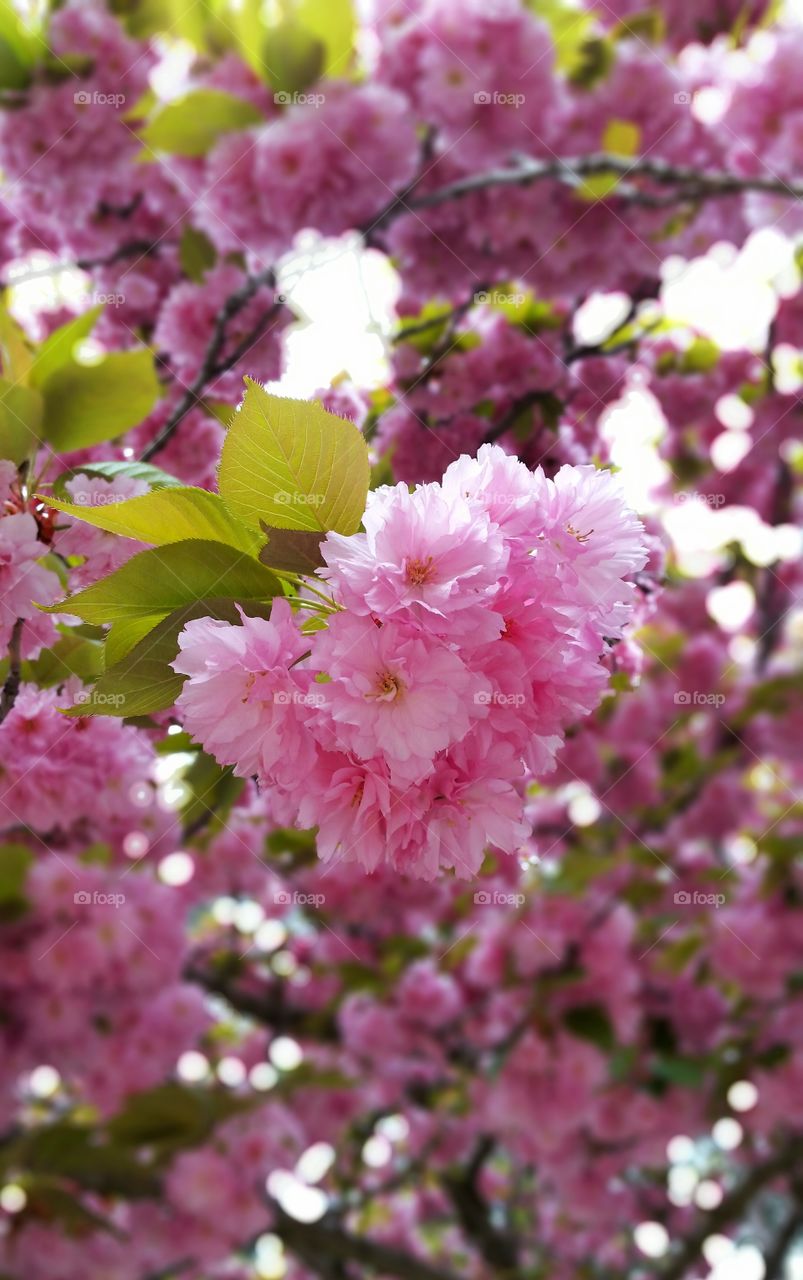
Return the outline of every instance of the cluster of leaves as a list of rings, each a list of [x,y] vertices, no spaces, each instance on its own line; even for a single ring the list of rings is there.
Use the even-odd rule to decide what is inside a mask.
[[[111,533],[153,544],[106,577],[50,608],[50,612],[67,612],[94,626],[109,626],[104,643],[105,669],[95,687],[95,696],[69,710],[71,715],[101,714],[138,716],[173,705],[183,680],[168,666],[177,653],[177,636],[191,618],[207,616],[235,621],[237,603],[255,615],[267,616],[272,598],[295,591],[293,576],[316,567],[320,540],[330,530],[349,535],[359,528],[370,480],[366,442],[352,424],[317,405],[277,398],[249,380],[245,397],[228,430],[220,465],[218,494],[178,484],[160,470],[140,464],[94,464],[81,472],[100,475],[125,474],[151,481],[149,493],[110,505],[87,507],[54,496],[46,499],[55,509]]]

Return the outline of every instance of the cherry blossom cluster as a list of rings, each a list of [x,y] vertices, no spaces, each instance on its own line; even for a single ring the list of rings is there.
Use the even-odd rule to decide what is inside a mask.
[[[285,598],[275,601],[269,621],[244,615],[238,625],[203,618],[186,625],[174,667],[188,678],[177,701],[190,734],[221,762],[275,790],[286,804],[286,823],[317,828],[320,857],[357,861],[370,871],[382,863],[429,879],[446,867],[465,879],[478,872],[488,843],[511,854],[526,835],[522,798],[526,778],[549,771],[566,728],[598,704],[608,677],[600,661],[606,642],[617,639],[631,614],[635,589],[629,578],[646,564],[641,525],[627,508],[611,473],[564,466],[552,481],[489,444],[473,459],[464,455],[448,468],[441,483],[380,488],[371,494],[362,533],[347,537],[330,532],[321,548],[327,565],[321,572],[336,607],[325,628],[306,633]]]

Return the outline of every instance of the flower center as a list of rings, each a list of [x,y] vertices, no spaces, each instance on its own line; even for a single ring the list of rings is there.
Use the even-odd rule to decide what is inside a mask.
[[[419,586],[423,585],[430,580],[433,570],[433,560],[430,555],[424,559],[407,559],[405,566],[406,577],[408,584],[415,586]]]
[[[578,542],[582,544],[588,541],[594,530],[593,528],[586,533],[579,533],[571,524],[567,524],[566,531],[569,535],[574,537]]]
[[[376,681],[373,692],[367,696],[378,700],[393,701],[402,694],[403,687],[401,681],[392,673],[386,670],[377,672]]]

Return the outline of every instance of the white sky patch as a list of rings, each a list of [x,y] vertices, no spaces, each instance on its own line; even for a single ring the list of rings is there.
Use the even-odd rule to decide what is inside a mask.
[[[605,340],[623,324],[628,314],[631,304],[629,296],[620,292],[612,293],[594,293],[579,307],[574,316],[573,335],[576,342],[582,345],[596,344]]]
[[[777,307],[777,293],[784,297],[795,290],[799,280],[792,242],[773,228],[763,228],[750,235],[740,251],[728,244],[717,244],[704,256],[689,263],[677,255],[668,258],[663,267],[662,301],[668,320],[694,328],[726,350],[750,349],[760,351],[766,347],[769,328]]]
[[[336,239],[323,239],[308,232],[299,237],[299,250],[286,258],[279,266],[279,288],[301,319],[287,331],[285,339],[285,371],[281,379],[269,384],[268,390],[278,394],[305,398],[345,372],[362,389],[381,386],[388,378],[388,338],[396,323],[394,310],[399,291],[399,278],[389,261],[378,251],[364,249],[355,233]]]
[[[667,464],[658,456],[657,443],[666,432],[666,421],[658,401],[635,377],[621,398],[603,412],[600,424],[602,438],[609,442],[612,463],[620,469],[619,477],[628,501],[638,512],[647,513],[656,511],[659,505],[653,493],[665,486],[670,474]]]
[[[706,607],[710,616],[724,631],[733,632],[741,630],[749,620],[755,608],[755,594],[749,583],[739,580],[734,580],[726,585],[712,589],[708,594],[706,601]]]

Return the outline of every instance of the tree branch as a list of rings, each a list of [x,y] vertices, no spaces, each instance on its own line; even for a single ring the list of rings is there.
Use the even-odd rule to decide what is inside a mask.
[[[200,402],[210,382],[235,364],[265,330],[265,326],[281,309],[283,302],[275,302],[260,320],[254,331],[228,356],[221,360],[226,341],[228,324],[253,298],[261,287],[276,287],[275,268],[269,267],[256,275],[249,277],[240,288],[227,298],[219,313],[200,369],[158,434],[142,452],[140,461],[148,461],[167,445],[185,416]]]
[[[458,1174],[444,1176],[444,1185],[453,1203],[461,1226],[466,1236],[475,1244],[484,1260],[491,1266],[500,1269],[502,1274],[516,1275],[518,1264],[518,1242],[512,1234],[499,1230],[491,1220],[488,1207],[476,1184],[483,1165],[493,1150],[494,1140],[487,1135],[479,1140],[473,1156],[467,1167]]]
[[[798,1206],[792,1210],[787,1218],[781,1225],[765,1254],[765,1267],[764,1280],[783,1280],[786,1257],[798,1233],[803,1230],[803,1210]]]
[[[649,207],[661,207],[678,202],[720,198],[752,192],[780,195],[795,200],[803,199],[803,180],[795,179],[788,182],[781,178],[743,177],[723,172],[705,173],[656,159],[642,158],[632,159],[605,153],[598,153],[586,156],[540,160],[522,157],[512,166],[465,177],[434,191],[411,197],[399,208],[400,196],[393,200],[373,224],[374,228],[392,221],[402,213],[433,207],[484,190],[505,186],[524,186],[544,180],[556,180],[574,188],[581,187],[586,178],[610,174],[629,179],[643,177],[661,186],[675,188],[666,197],[630,184],[617,186],[610,194],[619,199]]]
[[[738,1185],[729,1192],[715,1209],[704,1215],[696,1226],[659,1272],[660,1280],[683,1280],[689,1270],[698,1260],[704,1243],[710,1235],[719,1233],[742,1217],[756,1195],[778,1176],[797,1172],[803,1151],[803,1139],[798,1135],[789,1137],[773,1155],[750,1170]]]
[[[459,1280],[457,1275],[403,1250],[347,1231],[335,1225],[329,1225],[324,1221],[310,1224],[298,1222],[275,1206],[276,1218],[275,1230],[286,1246],[303,1258],[308,1256],[325,1258],[331,1262],[353,1262],[372,1269],[382,1275],[396,1277],[396,1280]]]
[[[14,707],[21,683],[21,643],[24,620],[18,617],[15,622],[12,629],[9,646],[9,669],[6,679],[0,692],[0,725]]]

